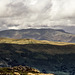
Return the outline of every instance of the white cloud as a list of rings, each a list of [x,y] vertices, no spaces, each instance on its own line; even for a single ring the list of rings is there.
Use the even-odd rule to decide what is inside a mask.
[[[75,15],[75,0],[0,0],[0,28],[3,29],[13,29],[11,28],[15,29],[13,28],[17,29],[26,28],[29,26],[30,27],[42,27],[47,25],[48,27],[51,26],[62,25],[60,26],[65,25],[69,25],[67,26],[73,25],[74,27],[75,21],[74,23]]]

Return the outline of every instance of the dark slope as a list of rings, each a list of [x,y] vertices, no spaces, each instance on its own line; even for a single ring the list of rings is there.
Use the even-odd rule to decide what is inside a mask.
[[[63,30],[47,29],[23,29],[21,30],[10,30],[0,31],[0,37],[16,38],[19,39],[26,38],[30,38],[39,40],[43,40],[54,41],[67,42],[74,42],[70,40],[75,39],[75,35],[68,33]]]
[[[31,67],[34,67],[42,71],[42,70],[46,70],[47,72],[50,71],[57,72],[55,71],[67,72],[65,73],[69,72],[70,74],[73,73],[75,73],[74,69],[75,71],[75,45],[58,45],[42,44],[24,44],[26,45],[18,44],[9,44],[1,43],[0,46],[0,65],[1,67],[6,66],[15,66],[20,65],[24,65],[28,66],[27,65]],[[73,75],[75,74],[71,74]]]

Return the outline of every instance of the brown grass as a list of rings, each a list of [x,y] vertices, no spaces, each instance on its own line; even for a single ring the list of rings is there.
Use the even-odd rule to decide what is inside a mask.
[[[59,45],[75,45],[75,43],[71,43],[63,42],[56,42],[43,40],[39,40],[29,39],[17,39],[5,38],[0,38],[0,43],[4,43],[17,44],[46,44]]]

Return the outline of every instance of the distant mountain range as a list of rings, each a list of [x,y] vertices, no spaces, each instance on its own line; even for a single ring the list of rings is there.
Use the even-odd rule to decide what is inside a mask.
[[[14,38],[18,39],[29,38],[29,39],[32,38],[30,39],[43,40],[53,41],[66,42],[75,42],[75,35],[74,34],[70,34],[70,33],[64,31],[64,30],[50,29],[23,29],[21,30],[8,30],[0,31],[0,37]]]
[[[73,43],[74,44],[70,43],[58,42],[44,41],[29,39],[12,39],[4,38],[0,38],[0,67],[5,67],[16,66],[20,65],[33,67],[38,69],[42,72],[47,72],[54,73],[56,75],[74,75],[75,73],[75,44]]]
[[[64,27],[64,25],[62,26],[59,25],[51,27],[54,28],[59,29],[57,28],[61,29],[65,30],[65,31],[70,33],[75,34],[75,24],[73,27],[72,25],[70,26],[65,25]]]

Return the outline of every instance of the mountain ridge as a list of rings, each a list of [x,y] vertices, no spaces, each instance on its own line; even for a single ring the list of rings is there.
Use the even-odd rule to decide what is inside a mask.
[[[74,44],[73,40],[75,37],[75,35],[74,34],[70,34],[70,33],[63,31],[65,30],[57,29],[24,29],[20,30],[10,30],[0,31],[0,37],[9,38],[23,39],[25,38],[29,39],[32,38],[30,39],[43,40],[54,41],[63,42],[73,42]],[[71,41],[71,40],[72,40],[73,41]]]

